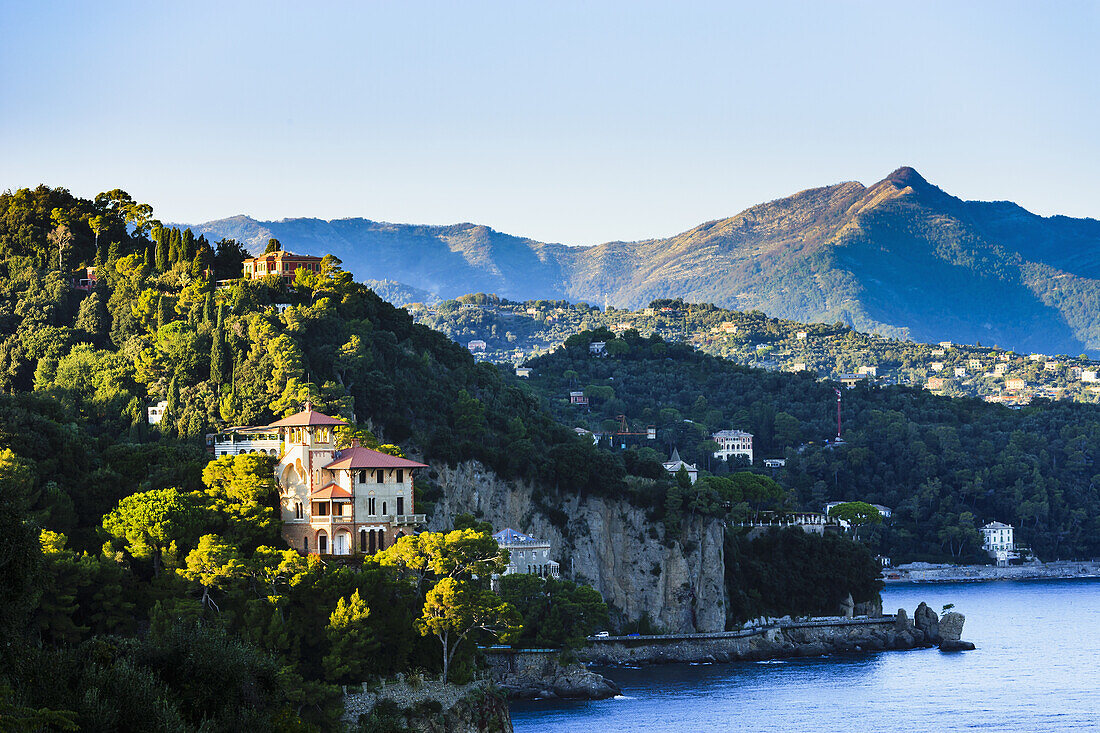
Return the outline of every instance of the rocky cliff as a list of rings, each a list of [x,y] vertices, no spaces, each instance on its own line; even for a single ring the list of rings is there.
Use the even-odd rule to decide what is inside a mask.
[[[501,529],[507,527],[550,541],[552,558],[561,563],[563,577],[585,581],[597,589],[620,620],[635,621],[647,614],[656,625],[675,633],[720,631],[725,628],[725,608],[723,526],[718,520],[697,518],[685,521],[681,541],[666,545],[662,526],[649,523],[644,511],[621,499],[570,496],[555,505],[567,517],[564,527],[556,526],[536,502],[534,486],[502,479],[476,462],[465,462],[453,468],[444,466],[437,469],[437,481],[442,485],[444,498],[437,503],[429,528],[438,531],[450,528],[456,515],[467,511]]]

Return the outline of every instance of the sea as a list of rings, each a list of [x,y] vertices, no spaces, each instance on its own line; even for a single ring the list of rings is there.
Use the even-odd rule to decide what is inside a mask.
[[[966,616],[963,638],[976,643],[976,651],[945,653],[933,648],[778,661],[597,669],[623,688],[620,698],[594,702],[548,701],[515,702],[511,707],[515,733],[547,733],[551,731],[703,733],[709,731],[842,731],[846,733],[972,731],[1100,731],[1100,579],[1075,579],[968,583],[889,585],[882,593],[885,609],[905,608],[910,616],[922,600],[938,613],[947,603]]]

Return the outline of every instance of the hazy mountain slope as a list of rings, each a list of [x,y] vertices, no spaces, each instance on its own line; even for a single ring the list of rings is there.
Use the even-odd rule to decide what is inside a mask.
[[[928,183],[912,168],[902,168],[870,187],[850,182],[804,191],[664,239],[573,247],[541,243],[474,225],[422,226],[379,223],[362,219],[261,222],[238,216],[195,227],[212,237],[231,236],[258,248],[272,235],[293,251],[336,253],[359,279],[391,279],[447,297],[481,290],[514,299],[567,299],[636,307],[660,297],[680,297],[802,321],[843,322],[863,330],[922,340],[994,343],[1015,349],[1074,354],[1100,346],[1100,221],[1037,216],[1009,202],[965,202]]]

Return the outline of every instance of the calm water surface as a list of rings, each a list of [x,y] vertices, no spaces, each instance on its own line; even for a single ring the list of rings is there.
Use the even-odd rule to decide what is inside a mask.
[[[890,586],[883,591],[885,609],[905,608],[911,617],[918,602],[925,601],[936,611],[951,602],[967,617],[963,638],[976,643],[976,651],[948,654],[933,649],[774,662],[701,665],[669,665],[637,670],[621,669],[600,670],[622,686],[624,697],[600,702],[545,702],[513,703],[512,712],[516,733],[542,733],[548,731],[691,731],[843,731],[855,733],[981,730],[1000,731],[1100,731],[1100,580],[1069,580]]]

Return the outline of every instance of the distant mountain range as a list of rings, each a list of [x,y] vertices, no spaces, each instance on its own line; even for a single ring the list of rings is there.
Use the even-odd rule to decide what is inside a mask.
[[[561,299],[636,308],[661,297],[677,297],[806,322],[841,322],[858,329],[922,341],[994,344],[1020,351],[1073,354],[1100,350],[1100,220],[1037,216],[1010,202],[963,201],[932,185],[911,168],[902,167],[869,188],[855,181],[812,189],[751,208],[735,216],[705,223],[671,238],[576,247],[545,243],[501,233],[481,225],[426,226],[384,223],[361,219],[324,220],[303,218],[261,223],[244,215],[191,226],[211,238],[231,237],[258,251],[273,236],[292,251],[317,254],[333,252],[358,279],[389,281],[445,298],[473,292],[495,293],[508,299]]]

